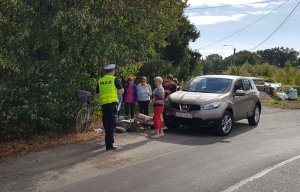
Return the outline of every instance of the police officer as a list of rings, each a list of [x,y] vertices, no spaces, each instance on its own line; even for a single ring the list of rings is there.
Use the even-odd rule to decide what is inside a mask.
[[[106,75],[99,79],[98,82],[96,93],[99,94],[101,106],[102,106],[102,116],[103,126],[105,130],[105,140],[106,150],[113,150],[117,149],[117,147],[113,145],[114,141],[114,133],[116,125],[116,118],[118,99],[118,94],[123,94],[124,90],[119,80],[114,76],[115,74],[115,69],[116,65],[115,64],[111,64],[104,67]]]

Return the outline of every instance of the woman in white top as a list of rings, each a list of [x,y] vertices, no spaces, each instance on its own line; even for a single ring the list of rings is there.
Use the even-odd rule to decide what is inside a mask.
[[[152,95],[152,91],[151,87],[147,82],[147,78],[145,77],[141,77],[141,83],[137,85],[138,100],[139,108],[140,113],[148,116],[148,112],[149,108],[150,98]]]

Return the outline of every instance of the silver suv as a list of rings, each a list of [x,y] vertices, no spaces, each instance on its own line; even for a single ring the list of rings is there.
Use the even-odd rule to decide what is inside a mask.
[[[252,79],[238,76],[220,75],[208,75],[204,76],[200,76],[192,79],[179,91],[172,94],[165,100],[165,109],[163,114],[165,125],[170,129],[177,129],[180,125],[203,126],[208,126],[215,127],[218,135],[229,135],[232,129],[233,122],[243,119],[248,119],[249,124],[254,126],[259,123],[261,110],[261,104],[258,91]]]

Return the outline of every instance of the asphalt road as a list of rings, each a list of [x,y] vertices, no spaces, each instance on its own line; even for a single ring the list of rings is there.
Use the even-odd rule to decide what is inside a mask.
[[[246,192],[300,191],[300,110],[284,110],[264,107],[260,124],[256,127],[250,127],[245,120],[238,123],[229,137],[217,137],[208,129],[183,128],[175,132],[167,132],[166,136],[157,140],[150,140],[145,133],[119,135],[116,140],[120,145],[120,149],[116,152],[105,152],[98,141],[93,141],[66,146],[59,148],[31,154],[15,159],[9,159],[0,163],[0,191],[74,191],[129,192],[188,191],[233,191]]]

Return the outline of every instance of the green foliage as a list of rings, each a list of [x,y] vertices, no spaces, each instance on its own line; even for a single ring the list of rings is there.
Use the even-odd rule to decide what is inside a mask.
[[[290,66],[292,65],[287,65],[283,68],[281,68],[266,63],[259,65],[255,65],[245,64],[241,66],[235,67],[230,67],[223,73],[230,75],[250,76],[257,77],[261,77],[267,80],[273,80],[273,81],[281,83],[285,85],[299,86],[300,84],[300,69]]]
[[[137,74],[140,70],[143,65],[143,63],[141,62],[137,63],[129,64],[128,65],[120,67],[119,69],[118,67],[118,77],[122,79],[123,80],[125,80],[130,76],[134,74]]]
[[[76,115],[81,105],[76,99],[76,90],[82,89],[94,92],[97,78],[101,75],[104,64],[117,63],[119,68],[119,73],[123,78],[129,74],[135,74],[142,68],[146,70],[148,65],[159,60],[161,56],[158,51],[170,45],[168,37],[182,25],[181,15],[187,2],[179,0],[142,1],[138,0],[113,0],[67,1],[53,0],[44,1],[38,0],[9,0],[0,2],[0,90],[0,139],[4,139],[16,137],[24,137],[49,131],[61,132],[72,126]],[[169,61],[157,62],[165,66],[153,68],[155,72],[159,68],[165,69],[171,66]],[[156,74],[152,70],[145,74]]]
[[[250,76],[250,74],[247,69],[247,66],[235,67],[237,66],[230,66],[226,72],[225,70],[225,74],[230,75],[245,76]]]
[[[290,62],[293,66],[296,66],[299,53],[293,49],[281,47],[276,47],[271,49],[261,50],[257,51],[257,55],[261,57],[264,62],[267,62],[273,65],[275,65],[280,67],[284,67],[286,63]]]
[[[280,105],[285,104],[288,102],[286,101],[279,100],[277,99],[278,100],[272,99],[268,100],[263,101],[265,105]]]
[[[159,49],[161,59],[167,61],[166,63],[170,62],[172,67],[167,72],[162,74],[167,74],[171,73],[181,80],[187,80],[191,77],[195,75],[195,74],[200,75],[202,74],[202,67],[200,59],[201,58],[201,54],[195,51],[191,50],[188,46],[191,41],[195,41],[200,35],[195,26],[191,24],[189,20],[184,16],[180,16],[180,26],[172,31],[171,35],[167,39],[168,44],[166,47]]]
[[[203,62],[203,70],[204,74],[218,73],[219,72],[224,70],[225,68],[225,63],[222,56],[217,54],[211,54],[210,56],[209,54]]]
[[[187,76],[188,78],[184,79],[182,80],[186,80],[189,79],[188,80],[192,77],[198,76],[203,74],[203,64],[200,60],[201,55],[197,54],[199,53],[194,52],[192,53],[191,54],[191,60],[190,65],[189,76],[185,74],[181,74]]]
[[[255,52],[251,52],[246,50],[244,50],[236,53],[235,58],[235,62],[236,66],[240,66],[246,63],[248,63],[252,65],[256,64],[260,64],[261,63],[261,59]],[[228,66],[233,60],[233,55],[230,56],[225,58],[224,61]]]
[[[298,85],[299,87],[300,83],[299,79],[300,73],[300,69],[295,68],[290,65],[286,65],[283,69],[278,69],[273,77],[274,80],[278,82],[281,82],[286,85]]]
[[[298,72],[294,78],[294,84],[300,86],[300,73],[298,69]]]
[[[286,65],[290,65],[295,67],[300,66],[300,62],[299,53],[293,49],[280,47],[275,47],[275,48],[263,50],[260,50],[256,52],[251,52],[246,50],[240,51],[235,54],[235,62],[236,66],[241,66],[245,64],[256,65],[260,65],[260,67],[265,67],[260,64],[267,63],[273,66],[282,67],[282,68]],[[224,70],[233,65],[233,55],[227,57],[223,59],[220,55],[213,54],[208,56],[204,61],[204,74],[210,74],[219,73]],[[267,75],[260,75],[263,76],[271,76],[272,70],[268,65],[269,71]],[[260,73],[260,70],[256,70],[256,72]]]
[[[162,76],[162,74],[174,73],[174,71],[172,71],[172,63],[168,61],[162,60],[154,60],[144,64],[137,75],[138,77],[145,76],[148,78],[149,83],[154,85],[154,78],[157,76]]]

